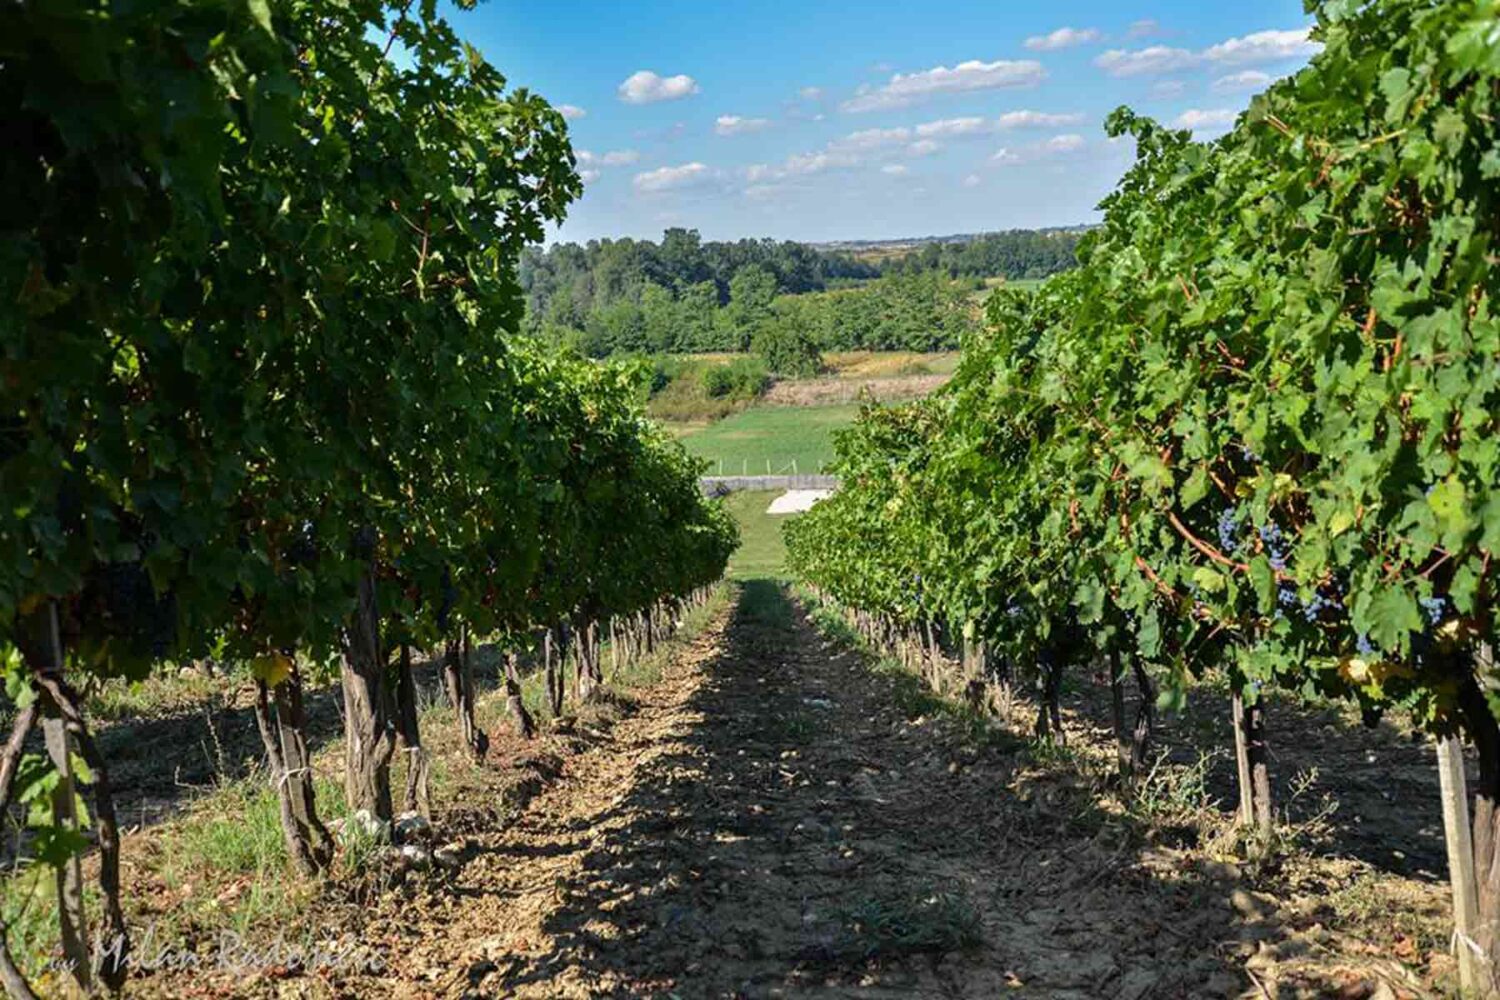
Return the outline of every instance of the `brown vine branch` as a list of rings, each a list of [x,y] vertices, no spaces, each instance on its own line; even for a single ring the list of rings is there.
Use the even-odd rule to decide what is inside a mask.
[[[1248,572],[1250,568],[1248,564],[1235,561],[1213,546],[1199,538],[1185,526],[1175,513],[1168,511],[1167,518],[1180,535],[1199,551],[1214,561],[1242,572]]]

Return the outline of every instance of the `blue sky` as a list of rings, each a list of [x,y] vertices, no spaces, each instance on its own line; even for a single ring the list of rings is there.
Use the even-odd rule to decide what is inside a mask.
[[[1106,141],[1102,118],[1120,103],[1209,137],[1223,131],[1256,90],[1303,64],[1313,50],[1300,0],[1233,0],[1226,2],[1059,0],[1051,3],[971,2],[678,2],[538,2],[534,0],[490,0],[470,12],[453,12],[453,23],[516,85],[536,90],[565,111],[587,186],[558,235],[566,241],[625,235],[656,238],[665,226],[694,226],[710,239],[766,236],[810,241],[911,236],[1088,222],[1130,158],[1126,144]]]

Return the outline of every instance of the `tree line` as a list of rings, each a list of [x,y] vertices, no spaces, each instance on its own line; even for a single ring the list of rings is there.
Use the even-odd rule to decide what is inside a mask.
[[[887,259],[882,265],[882,273],[940,272],[953,277],[1002,277],[1012,279],[1041,279],[1075,266],[1077,247],[1083,231],[1072,229],[1046,229],[1042,230],[1019,230],[982,234],[964,240],[935,240],[924,243],[919,249]]]
[[[702,242],[695,230],[667,229],[660,243],[623,239],[528,249],[522,260],[521,279],[527,295],[527,328],[549,341],[568,344],[592,356],[634,352],[744,351],[770,317],[783,324],[812,323],[808,333],[822,349],[890,349],[931,350],[955,347],[964,328],[957,304],[982,285],[980,278],[1041,278],[1072,266],[1076,235],[1068,231],[987,233],[964,243],[929,243],[909,254],[870,262],[845,253],[819,251],[791,241]]]
[[[1058,699],[1066,669],[1097,663],[1109,679],[1122,776],[1138,775],[1155,708],[1178,706],[1206,671],[1228,677],[1246,848],[1265,851],[1274,831],[1268,691],[1354,702],[1370,721],[1398,709],[1437,740],[1462,990],[1479,996],[1500,993],[1500,714],[1494,658],[1500,545],[1500,321],[1496,321],[1500,87],[1493,5],[1485,0],[1383,0],[1355,5],[1330,1],[1313,5],[1322,50],[1305,69],[1258,95],[1227,137],[1207,145],[1120,108],[1106,127],[1136,143],[1136,161],[1103,204],[1104,223],[1080,243],[1080,265],[1029,296],[998,293],[951,386],[930,400],[897,409],[870,408],[839,443],[841,491],[786,528],[794,569],[845,609],[866,635],[932,670],[938,648],[963,648],[968,684],[1035,684],[1038,737],[1061,739]],[[1460,739],[1478,755],[1477,781],[1466,795]],[[1126,720],[1124,685],[1139,685],[1144,718]]]
[[[803,341],[811,351],[861,349],[930,351],[956,349],[965,333],[974,328],[980,313],[977,282],[952,280],[936,272],[898,273],[839,290],[794,295],[778,294],[773,274],[760,266],[740,270],[731,282],[728,301],[720,306],[708,282],[693,286],[678,295],[657,284],[642,285],[639,297],[623,297],[587,315],[582,328],[544,324],[537,333],[540,338],[593,357],[627,354],[738,352],[754,350],[757,342]]]
[[[13,44],[0,76],[6,146],[0,165],[11,200],[0,248],[0,653],[10,737],[0,755],[0,808],[25,803],[28,857],[56,867],[60,949],[77,987],[121,986],[130,955],[119,881],[120,841],[108,776],[79,691],[89,679],[134,678],[203,656],[238,664],[256,684],[256,712],[290,863],[308,875],[326,871],[334,846],[314,798],[302,703],[307,683],[336,679],[343,693],[344,795],[357,827],[390,838],[396,798],[390,775],[398,747],[407,758],[406,808],[427,808],[411,670],[414,653],[434,650],[469,751],[482,754],[468,649],[491,637],[506,651],[505,689],[517,726],[529,734],[515,654],[537,643],[571,649],[575,696],[588,697],[601,681],[600,634],[633,648],[662,635],[673,611],[719,577],[738,536],[725,511],[699,496],[696,462],[639,414],[640,372],[560,354],[523,336],[519,256],[581,191],[561,115],[540,98],[507,82],[429,6],[395,1],[350,6],[170,0],[146,5],[13,5],[0,12],[0,29]],[[12,998],[35,996],[0,935],[0,982]],[[96,848],[100,908],[84,907],[82,851]],[[556,707],[565,690],[551,655],[547,690]]]

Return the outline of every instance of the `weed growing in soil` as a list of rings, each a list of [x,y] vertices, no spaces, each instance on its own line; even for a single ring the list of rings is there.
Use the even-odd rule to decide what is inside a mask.
[[[960,891],[941,891],[929,893],[902,892],[867,899],[837,911],[842,933],[832,948],[836,957],[847,959],[893,958],[915,954],[938,954],[975,947],[982,943],[980,915],[976,907]]]
[[[1197,760],[1190,764],[1174,764],[1169,760],[1170,752],[1163,748],[1155,756],[1148,769],[1135,784],[1127,805],[1131,815],[1147,823],[1160,822],[1179,824],[1200,819],[1206,813],[1217,813],[1220,803],[1210,795],[1208,789],[1208,775],[1215,761],[1227,755],[1221,748],[1199,753]]]

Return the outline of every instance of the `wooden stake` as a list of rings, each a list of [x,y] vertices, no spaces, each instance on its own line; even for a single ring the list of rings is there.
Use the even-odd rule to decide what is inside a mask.
[[[1255,818],[1248,748],[1245,731],[1245,715],[1243,701],[1240,691],[1236,688],[1231,695],[1232,716],[1235,739],[1236,762],[1239,796],[1239,806],[1238,821],[1241,825],[1249,827],[1254,825]]]
[[[1447,855],[1453,899],[1454,934],[1453,943],[1459,968],[1461,989],[1465,995],[1478,994],[1485,979],[1483,967],[1484,961],[1472,939],[1479,922],[1477,891],[1466,785],[1461,742],[1457,735],[1446,735],[1437,739],[1437,757]]]

